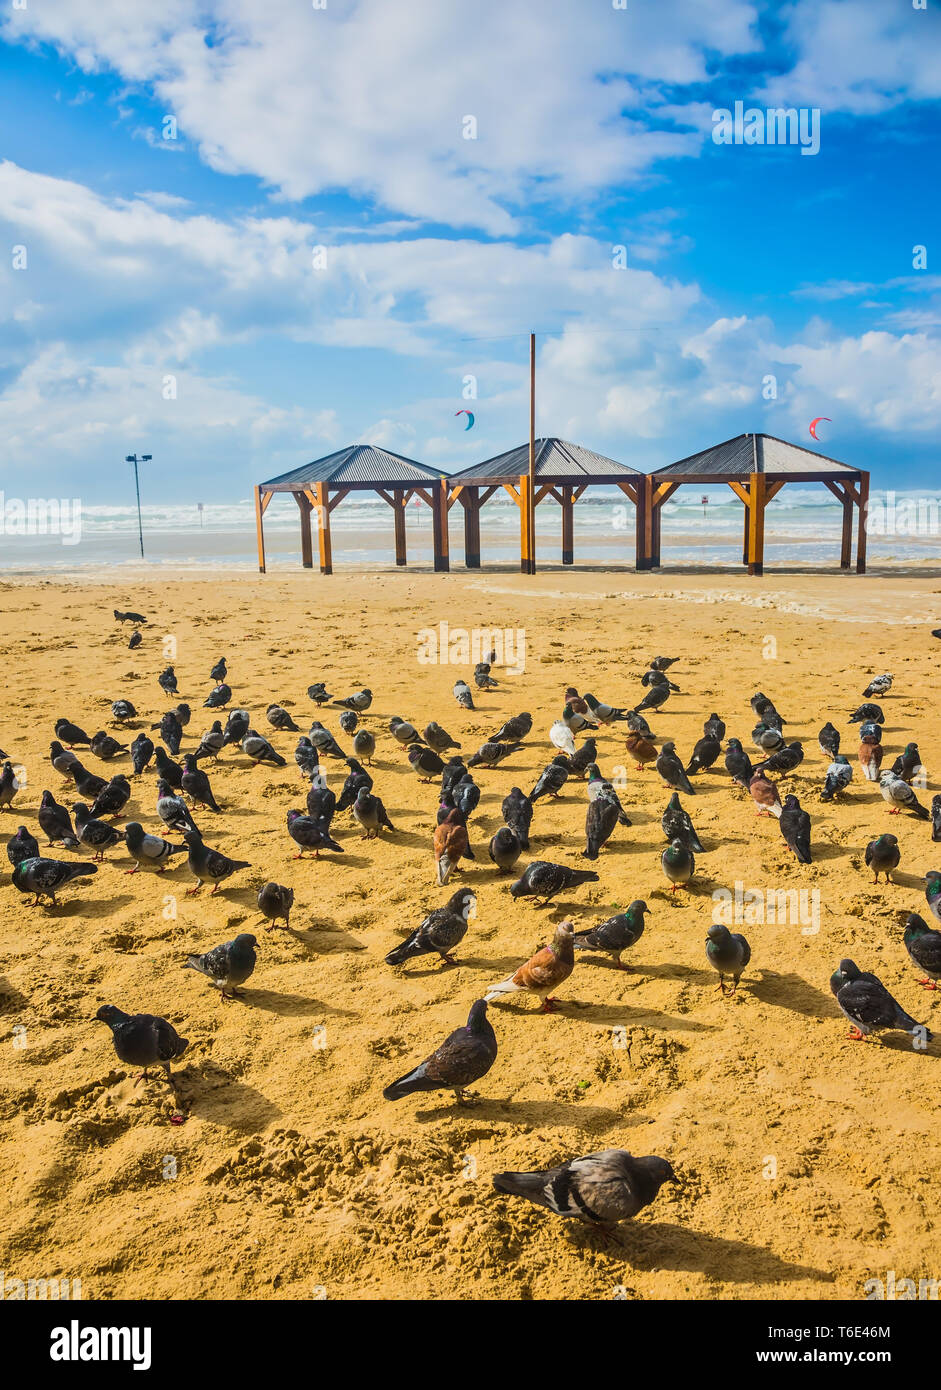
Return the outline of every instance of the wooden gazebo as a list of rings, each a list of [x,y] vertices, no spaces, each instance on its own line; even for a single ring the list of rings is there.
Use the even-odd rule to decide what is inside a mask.
[[[869,492],[869,473],[767,434],[743,434],[659,469],[646,477],[645,488],[643,555],[639,550],[638,568],[650,569],[660,565],[661,521],[662,506],[684,484],[708,485],[726,483],[745,505],[743,561],[751,575],[762,575],[764,560],[764,515],[766,506],[787,483],[823,483],[843,506],[841,568],[852,568],[853,508],[857,507],[856,573],[866,573],[866,515]]]
[[[257,485],[254,490],[256,513],[259,571],[265,573],[264,513],[276,493],[291,493],[300,511],[302,566],[313,568],[312,513],[317,522],[320,570],[324,574],[333,573],[330,519],[333,509],[352,491],[376,492],[393,510],[396,565],[406,565],[406,508],[410,499],[417,496],[432,509],[434,570],[448,570],[448,480],[440,471],[372,445],[356,444]]]
[[[630,467],[582,447],[557,438],[535,439],[533,508],[549,496],[558,502],[562,511],[561,559],[564,565],[574,564],[574,506],[589,485],[615,485],[634,503],[637,514],[637,567],[641,568],[645,490],[645,475]],[[536,562],[528,539],[527,516],[530,447],[527,443],[452,475],[449,480],[449,506],[458,500],[464,509],[465,564],[469,568],[480,568],[480,511],[484,504],[502,488],[507,491],[519,508],[521,528],[521,569],[532,573]]]

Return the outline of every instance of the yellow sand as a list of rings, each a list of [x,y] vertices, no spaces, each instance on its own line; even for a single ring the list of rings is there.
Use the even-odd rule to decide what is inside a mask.
[[[892,577],[582,574],[375,573],[286,573],[157,583],[151,578],[5,585],[0,623],[5,682],[0,746],[27,767],[29,782],[1,823],[33,828],[42,789],[74,802],[46,759],[55,716],[110,729],[110,700],[129,696],[147,727],[171,704],[157,686],[164,634],[176,639],[181,694],[194,708],[183,751],[213,719],[202,707],[214,661],[227,655],[235,697],[262,730],[269,700],[283,702],[305,732],[316,713],[305,688],[319,678],[338,696],[369,684],[379,748],[373,774],[398,833],[367,844],[346,812],[333,823],[346,855],[294,863],[284,813],[305,801],[290,734],[270,734],[289,765],[257,770],[231,748],[209,772],[224,813],[197,815],[209,843],[253,864],[216,897],[184,897],[190,873],[122,875],[131,860],[114,850],[96,878],[68,886],[56,911],[27,910],[4,865],[0,904],[0,1080],[3,1084],[0,1266],[9,1278],[80,1277],[85,1298],[613,1298],[861,1298],[866,1279],[941,1276],[936,1187],[941,1163],[938,1043],[920,1055],[903,1035],[852,1044],[827,982],[842,955],[877,973],[909,1011],[941,1028],[940,995],[923,991],[902,947],[898,910],[926,911],[920,876],[941,859],[926,823],[889,815],[877,789],[856,781],[843,803],[823,804],[818,728],[832,718],[855,764],[854,709],[871,674],[894,672],[884,739],[891,758],[914,736],[929,768],[928,805],[938,785],[941,732],[936,716],[941,581],[900,571]],[[686,756],[713,709],[752,752],[750,695],[763,688],[808,752],[791,785],[813,816],[814,865],[799,867],[778,832],[718,770],[696,779],[697,796],[684,799],[705,846],[692,892],[671,897],[659,863],[666,792],[653,769],[635,774],[620,732],[600,736],[602,769],[629,766],[622,799],[635,825],[617,832],[597,865],[602,879],[543,911],[513,900],[486,856],[505,792],[515,783],[528,791],[552,752],[546,737],[569,681],[618,706],[636,702],[647,658],[680,656],[670,673],[682,690],[650,723]],[[526,749],[498,769],[478,773],[484,797],[471,825],[479,914],[450,969],[427,958],[395,970],[382,959],[454,886],[436,887],[431,850],[437,787],[419,784],[387,730],[389,716],[444,723],[468,754],[508,716],[527,708],[536,718]],[[636,897],[650,904],[647,930],[622,974],[596,955],[581,955],[554,1017],[523,996],[489,1010],[501,1050],[474,1109],[457,1109],[447,1093],[386,1103],[381,1090],[465,1020],[469,1005],[531,953],[567,913],[583,928]],[[492,1191],[493,1171],[542,1166],[608,1146],[667,1156],[683,1178],[608,1246],[585,1229]],[[721,998],[703,952],[714,888],[804,887],[821,891],[820,932],[804,935],[799,924],[743,926],[754,953],[737,1002]],[[460,667],[418,664],[416,631],[445,619],[453,627],[526,628],[527,669],[464,713],[450,694]],[[191,1043],[179,1073],[185,1125],[170,1125],[173,1103],[162,1080],[136,1087],[94,1014],[103,1002],[166,1016]],[[244,1002],[227,1005],[183,960],[244,930],[257,931],[260,957]],[[583,866],[585,785],[570,783],[559,803],[537,805],[531,855]],[[898,833],[903,855],[897,886],[875,887],[861,860],[866,841],[885,829]],[[254,894],[269,877],[295,886],[292,932],[262,930]],[[127,816],[157,829],[153,771],[138,779]],[[113,607],[139,609],[152,620],[136,653],[110,615]],[[329,762],[330,783],[339,791],[346,766]],[[334,711],[321,716],[348,747]]]

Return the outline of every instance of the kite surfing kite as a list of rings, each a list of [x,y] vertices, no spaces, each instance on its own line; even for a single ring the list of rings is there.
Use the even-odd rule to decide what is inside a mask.
[[[455,412],[455,416],[466,415],[467,417],[467,422],[465,426],[465,432],[474,426],[475,418],[474,414],[468,410],[464,409]]]
[[[809,427],[809,432],[812,437],[819,442],[819,439],[816,430],[817,425],[823,421],[832,422],[829,417],[816,417],[811,423]]]

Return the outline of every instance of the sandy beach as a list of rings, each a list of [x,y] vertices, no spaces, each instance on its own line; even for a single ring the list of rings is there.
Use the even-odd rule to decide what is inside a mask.
[[[914,738],[928,770],[923,805],[941,788],[937,695],[941,578],[899,568],[879,575],[694,573],[397,573],[385,566],[369,572],[190,575],[146,572],[3,583],[0,634],[6,681],[0,743],[27,778],[2,824],[33,830],[43,789],[71,807],[76,797],[47,760],[56,716],[114,733],[109,704],[124,696],[138,707],[127,741],[173,705],[156,684],[172,638],[181,697],[194,708],[182,752],[211,724],[209,668],[225,654],[235,699],[288,760],[286,768],[257,768],[231,747],[208,769],[222,812],[196,814],[208,843],[251,864],[213,898],[184,896],[193,881],[184,862],[163,876],[124,874],[132,862],[120,845],[93,878],[68,885],[56,910],[27,910],[4,857],[0,895],[0,1266],[8,1279],[80,1277],[83,1298],[457,1299],[863,1299],[867,1280],[941,1277],[941,1229],[931,1192],[941,1163],[938,1039],[920,1053],[901,1032],[854,1044],[827,984],[842,956],[877,974],[905,1008],[941,1034],[940,994],[923,990],[901,942],[900,912],[926,912],[922,875],[941,861],[929,823],[889,814],[877,787],[861,782],[852,712],[873,674],[894,673],[884,706],[886,765]],[[690,891],[671,894],[659,864],[668,791],[652,768],[635,772],[620,725],[599,734],[599,758],[634,824],[617,830],[596,865],[601,881],[569,892],[545,911],[513,898],[486,856],[509,787],[529,789],[554,752],[547,737],[569,683],[619,707],[635,705],[649,658],[670,654],[678,692],[649,722],[686,757],[714,710],[751,753],[752,693],[768,693],[807,755],[787,783],[812,815],[814,863],[803,867],[718,763],[684,800],[704,845]],[[460,879],[478,892],[478,913],[451,967],[426,957],[396,970],[383,959],[454,888],[436,886],[431,848],[438,786],[419,783],[387,728],[390,716],[445,725],[467,756],[508,717],[527,709],[535,719],[524,749],[477,779],[484,793],[469,828],[477,858]],[[531,954],[567,915],[583,930],[638,897],[650,905],[646,931],[619,973],[608,959],[583,951],[552,1016],[522,995],[490,1009],[500,1054],[466,1110],[444,1092],[388,1103],[381,1091],[465,1021],[470,1004]],[[367,843],[347,811],[332,826],[346,853],[295,862],[284,815],[305,802],[306,785],[292,759],[297,735],[269,730],[263,709],[277,699],[305,732],[317,713],[305,690],[319,679],[338,697],[368,685],[376,697],[363,723],[378,737],[372,776],[397,831]],[[607,1244],[589,1230],[492,1191],[493,1172],[541,1167],[610,1146],[669,1158],[681,1179]],[[743,924],[753,956],[735,1000],[720,996],[703,950],[717,890],[807,890],[805,920]],[[451,688],[472,666],[419,663],[417,633],[446,621],[452,628],[524,631],[525,668],[461,711]],[[165,1016],[191,1044],[178,1070],[182,1125],[163,1080],[137,1085],[94,1013],[104,1003]],[[583,867],[586,785],[571,778],[558,802],[536,804],[530,856]],[[228,1005],[184,960],[242,931],[259,936],[258,964],[241,1001]],[[828,718],[839,728],[856,777],[842,801],[819,801],[826,765],[816,735]],[[263,931],[255,894],[269,878],[295,888],[291,930]],[[891,829],[903,853],[895,884],[875,886],[862,860],[867,841]],[[157,831],[153,768],[138,778],[123,817]],[[142,647],[130,652],[113,607],[148,615]],[[130,765],[82,755],[87,766],[108,776]],[[347,767],[327,761],[328,782],[338,793]],[[334,709],[319,715],[347,749]]]

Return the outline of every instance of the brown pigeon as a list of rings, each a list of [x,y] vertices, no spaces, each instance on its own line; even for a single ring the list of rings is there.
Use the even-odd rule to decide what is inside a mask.
[[[655,745],[641,734],[633,733],[626,738],[626,749],[635,760],[637,770],[642,770],[645,764],[655,761],[658,756],[658,751]]]
[[[541,1012],[552,1012],[552,1005],[556,1002],[551,992],[560,986],[574,970],[574,926],[570,920],[565,920],[557,926],[552,945],[541,948],[510,977],[489,989],[485,996],[487,1002],[506,994],[526,990],[538,996],[542,1000]]]
[[[458,808],[453,808],[434,831],[433,842],[438,885],[444,885],[462,857],[474,858],[469,846],[465,819]]]
[[[775,783],[761,773],[757,773],[751,780],[749,784],[749,790],[756,804],[758,815],[771,813],[780,819],[782,809],[779,794]]]

